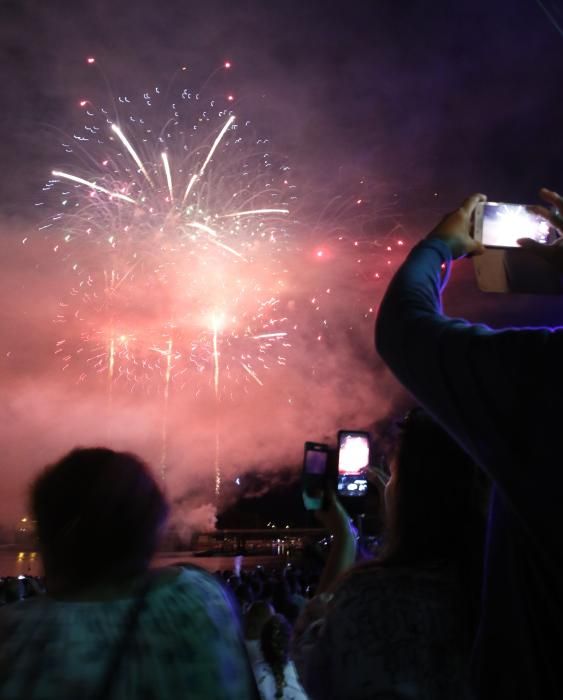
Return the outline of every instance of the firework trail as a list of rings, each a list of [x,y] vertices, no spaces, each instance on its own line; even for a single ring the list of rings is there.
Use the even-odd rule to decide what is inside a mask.
[[[170,337],[167,342],[166,350],[165,354],[166,360],[164,382],[163,412],[161,426],[161,451],[160,468],[162,480],[166,481],[167,458],[168,442],[168,416],[172,359],[173,340]]]
[[[315,375],[323,354],[311,349],[310,340],[330,342],[332,332],[343,335],[332,319],[350,318],[349,332],[362,323],[370,335],[374,310],[374,283],[382,286],[395,267],[404,232],[393,217],[382,236],[363,229],[375,217],[363,182],[350,177],[349,190],[323,199],[327,204],[316,217],[296,219],[296,189],[287,161],[273,156],[270,140],[257,137],[250,122],[239,119],[228,106],[184,89],[172,103],[156,88],[139,98],[119,97],[114,111],[83,100],[84,124],[63,144],[67,161],[58,163],[44,189],[44,206],[54,213],[40,226],[64,272],[60,276],[67,286],[55,321],[62,332],[55,349],[65,372],[81,383],[107,381],[110,408],[116,387],[158,395],[162,403],[160,442],[160,471],[164,478],[168,461],[168,418],[171,393],[212,398],[215,406],[215,493],[221,492],[219,406],[274,381],[272,370],[289,363],[296,341],[311,354],[310,371]]]
[[[44,191],[55,214],[42,226],[71,283],[55,321],[64,331],[54,352],[63,359],[63,370],[78,374],[77,381],[86,382],[99,375],[107,378],[109,413],[117,384],[162,395],[160,468],[163,478],[167,469],[168,409],[172,387],[199,395],[210,387],[218,410],[219,401],[264,384],[263,375],[277,365],[285,365],[292,328],[287,308],[291,292],[287,261],[292,245],[288,222],[289,202],[294,196],[287,165],[272,156],[268,140],[257,138],[249,121],[239,121],[231,110],[185,89],[170,106],[157,88],[140,99],[120,98],[115,113],[83,99],[85,122],[63,145],[71,163],[54,169]],[[215,455],[216,493],[220,492],[219,438],[217,434]]]
[[[289,202],[293,195],[287,165],[274,162],[266,139],[257,139],[248,121],[240,123],[231,111],[184,89],[164,119],[159,88],[139,101],[120,97],[120,119],[83,100],[87,122],[64,147],[78,162],[78,166],[55,169],[44,191],[56,200],[56,212],[45,226],[55,251],[72,276],[71,288],[55,321],[68,329],[55,351],[64,358],[64,368],[80,367],[79,381],[86,381],[91,373],[108,373],[111,383],[124,382],[132,389],[162,384],[200,393],[209,383],[217,400],[231,395],[248,384],[263,385],[262,374],[276,364],[284,365],[292,328],[286,310],[291,286],[286,263],[292,246],[288,224]],[[174,333],[174,354],[158,352]],[[154,126],[159,117],[164,126]]]

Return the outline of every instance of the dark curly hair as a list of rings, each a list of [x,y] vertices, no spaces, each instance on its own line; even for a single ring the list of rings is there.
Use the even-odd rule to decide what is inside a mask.
[[[274,676],[276,687],[276,698],[282,698],[285,685],[284,671],[289,659],[289,649],[291,633],[291,626],[283,615],[275,614],[265,624],[262,630],[261,637],[261,647],[264,658],[270,667]]]
[[[387,525],[387,545],[380,563],[391,565],[419,565],[439,561],[467,561],[468,557],[476,553],[476,561],[482,561],[487,507],[487,481],[472,459],[426,411],[415,406],[399,424],[401,431],[397,454],[394,495]]]
[[[156,548],[159,532],[168,512],[168,505],[160,488],[147,466],[137,456],[104,448],[74,449],[56,463],[47,467],[37,478],[31,487],[31,509],[37,524],[37,531],[46,575],[64,582],[65,587],[75,590],[106,581],[114,582],[136,576],[145,570]]]

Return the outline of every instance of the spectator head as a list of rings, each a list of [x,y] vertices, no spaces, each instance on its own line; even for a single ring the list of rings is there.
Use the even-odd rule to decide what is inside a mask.
[[[286,569],[284,573],[285,581],[286,581],[289,594],[293,595],[297,594],[301,592],[298,583],[297,577],[295,573],[292,569]]]
[[[463,555],[468,547],[473,550],[476,544],[481,549],[484,529],[486,500],[483,478],[471,459],[429,415],[419,407],[411,411],[401,425],[402,430],[396,455],[391,464],[391,478],[386,488],[385,497],[388,540],[384,562],[411,565],[433,562],[446,562]]]
[[[24,581],[16,577],[9,577],[3,580],[4,603],[13,603],[22,600],[25,596],[25,590]]]
[[[160,532],[168,512],[166,500],[146,465],[136,456],[103,448],[75,449],[40,474],[31,488],[31,508],[37,524],[37,531],[45,570],[51,589],[62,591],[76,591],[99,583],[114,582],[131,578],[145,571],[156,548]]]
[[[284,579],[280,578],[273,585],[273,589],[272,602],[277,612],[283,612],[285,606],[288,602],[290,598],[290,592],[287,583]]]
[[[244,618],[245,639],[250,640],[255,640],[260,639],[262,630],[266,622],[271,618],[274,613],[273,607],[265,601],[255,601],[249,608]]]
[[[261,597],[264,600],[271,602],[273,597],[274,591],[274,583],[275,583],[272,579],[268,579],[264,581],[262,588]]]
[[[227,579],[227,583],[230,588],[234,590],[236,588],[241,584],[241,578],[237,575],[233,575],[231,574]]]
[[[262,578],[254,574],[249,580],[249,584],[252,590],[253,594],[255,600],[260,599],[262,596],[264,585]]]
[[[250,585],[246,583],[240,583],[234,590],[234,594],[237,600],[242,611],[245,612],[250,604],[254,601],[254,596],[253,591]]]
[[[291,634],[291,627],[287,620],[281,615],[274,615],[264,624],[261,635],[261,647],[264,658],[272,670],[276,685],[276,691],[275,698],[282,698],[285,684],[284,672],[289,659],[289,650]]]
[[[288,601],[285,605],[283,610],[283,614],[292,628],[295,625],[304,606],[292,601]]]

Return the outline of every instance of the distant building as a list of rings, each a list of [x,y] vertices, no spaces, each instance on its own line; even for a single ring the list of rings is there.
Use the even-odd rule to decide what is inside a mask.
[[[20,547],[27,549],[37,549],[37,543],[36,522],[24,515],[20,520],[15,529],[14,534],[13,542]]]

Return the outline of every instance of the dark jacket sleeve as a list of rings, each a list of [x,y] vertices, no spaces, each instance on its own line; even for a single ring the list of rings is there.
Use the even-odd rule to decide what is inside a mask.
[[[557,387],[561,388],[561,372],[554,374],[554,368],[563,366],[563,334],[561,330],[537,329],[508,329],[494,331],[485,326],[449,318],[442,313],[440,292],[452,259],[448,246],[440,240],[421,241],[411,252],[394,277],[381,304],[376,324],[376,346],[379,353],[398,379],[412,394],[485,469],[517,509],[526,509],[527,485],[530,467],[549,463],[548,451],[553,448],[553,435],[548,432],[556,428],[561,406]]]

